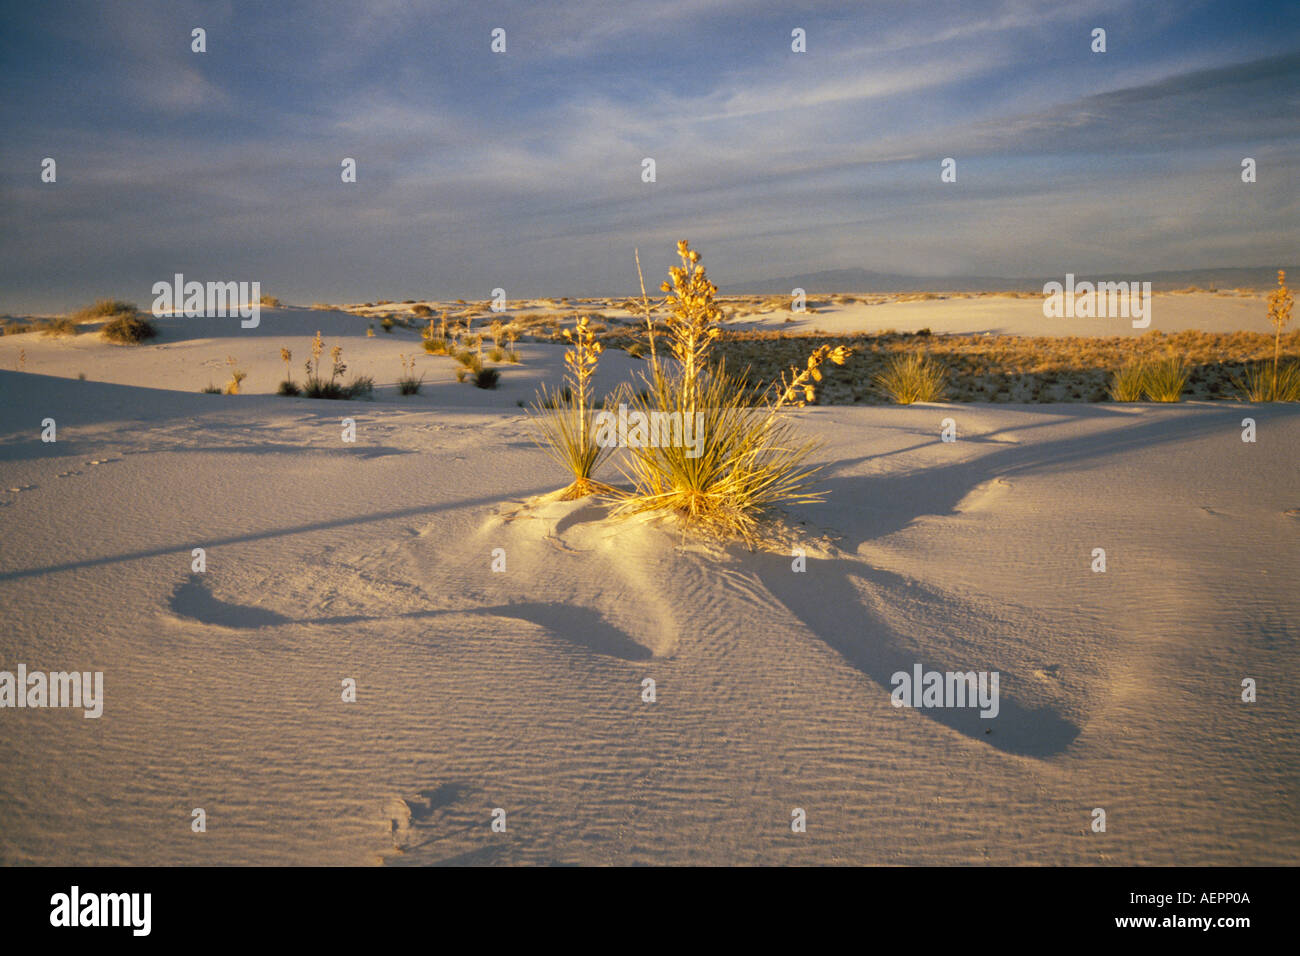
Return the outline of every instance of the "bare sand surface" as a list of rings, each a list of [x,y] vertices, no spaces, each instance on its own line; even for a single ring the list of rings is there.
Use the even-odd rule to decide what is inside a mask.
[[[395,395],[396,355],[419,347],[413,331],[367,338],[356,317],[288,309],[264,312],[261,329],[243,333],[232,320],[163,320],[159,343],[134,348],[30,334],[0,338],[0,668],[103,670],[106,702],[99,720],[68,710],[0,710],[0,862],[7,864],[438,863],[1297,864],[1297,830],[1300,504],[1300,408],[1235,404],[832,407],[791,410],[804,432],[823,441],[826,501],[787,510],[807,571],[794,573],[791,556],[692,542],[662,519],[609,520],[604,504],[546,497],[567,479],[533,443],[519,401],[560,375],[559,347],[527,343],[497,392],[454,383],[451,359],[420,356],[431,382],[420,396]],[[381,384],[372,402],[275,398],[281,344],[293,348],[295,375],[315,329]],[[1000,715],[891,706],[891,674],[918,664],[941,670],[990,670],[1001,674]],[[198,395],[201,385],[224,382],[229,353],[250,371],[245,395]],[[606,376],[626,376],[633,360],[611,352]],[[1241,702],[1242,679],[1258,681],[1258,701]],[[191,833],[192,809],[206,810],[207,833]],[[790,831],[794,807],[807,811],[807,833]],[[1258,441],[1242,442],[1242,418],[1257,421]],[[940,442],[942,419],[953,418],[959,440]],[[207,572],[190,571],[195,547],[206,548]],[[341,441],[342,418],[356,420],[356,443]],[[1091,832],[1094,808],[1106,809],[1107,832]],[[493,809],[507,811],[506,833],[490,830]],[[57,421],[57,443],[40,440],[45,418]],[[1091,571],[1094,548],[1106,549],[1106,573]],[[340,699],[346,678],[356,680],[357,702]],[[644,679],[656,681],[657,701],[642,701]]]

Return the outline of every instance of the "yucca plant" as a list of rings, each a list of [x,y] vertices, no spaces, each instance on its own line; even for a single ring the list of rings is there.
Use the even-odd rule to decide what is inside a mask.
[[[416,356],[411,355],[408,362],[406,354],[398,354],[402,367],[402,374],[397,381],[399,394],[404,395],[418,394],[425,377],[423,373],[417,378],[415,374],[415,362]]]
[[[237,362],[233,356],[228,356],[228,363],[231,368],[231,381],[227,383],[224,390],[225,394],[234,395],[239,394],[241,384],[247,377],[247,372],[236,367]]]
[[[1136,402],[1142,399],[1146,375],[1146,365],[1137,359],[1129,362],[1114,372],[1108,388],[1108,395],[1114,402]]]
[[[1233,383],[1245,401],[1254,403],[1265,402],[1300,402],[1300,363],[1290,361],[1281,365],[1259,362],[1248,365],[1233,379]]]
[[[1181,355],[1171,353],[1147,367],[1143,380],[1143,392],[1149,400],[1164,403],[1174,403],[1178,402],[1190,376],[1190,369]]]
[[[612,446],[603,446],[596,441],[594,399],[592,381],[603,347],[596,339],[586,316],[581,316],[573,330],[565,329],[563,333],[569,344],[565,357],[567,387],[561,390],[550,390],[543,384],[532,407],[531,423],[535,431],[535,441],[559,464],[573,476],[573,480],[561,493],[562,500],[570,500],[613,490],[594,479],[594,472],[612,451]],[[605,411],[609,402],[603,402],[598,410]]]
[[[676,248],[682,264],[669,270],[670,281],[660,286],[665,293],[667,358],[660,358],[656,343],[656,325],[641,281],[650,360],[649,374],[642,377],[648,387],[634,396],[624,387],[619,398],[650,421],[679,421],[679,441],[630,443],[622,473],[633,485],[615,510],[624,515],[664,509],[675,514],[691,529],[721,538],[741,538],[751,545],[758,543],[761,517],[772,505],[820,499],[810,481],[819,469],[804,464],[818,445],[798,438],[794,422],[778,413],[785,404],[813,400],[825,359],[843,365],[851,350],[822,347],[792,379],[781,382],[778,393],[749,384],[747,377],[728,374],[723,363],[711,367],[706,358],[721,332],[722,313],[713,300],[717,289],[707,278],[700,255],[683,239]],[[689,429],[692,441],[684,441]]]
[[[898,404],[911,404],[917,402],[941,402],[946,390],[946,371],[941,364],[926,354],[918,352],[896,354],[888,359],[882,372],[875,376],[874,382]]]
[[[626,463],[620,470],[634,487],[616,509],[623,515],[663,509],[677,514],[691,528],[719,538],[739,537],[752,545],[757,541],[761,514],[774,504],[818,500],[820,496],[811,490],[811,479],[820,468],[803,466],[817,446],[816,442],[798,439],[793,421],[776,414],[779,405],[765,402],[765,391],[729,374],[720,366],[700,369],[689,383],[683,370],[653,369],[647,390],[627,397],[629,414],[666,415],[681,421],[683,437],[689,432],[693,441],[629,447]]]
[[[1268,298],[1268,316],[1275,329],[1275,344],[1272,373],[1268,398],[1258,400],[1270,401],[1293,401],[1297,399],[1284,397],[1288,388],[1294,391],[1294,385],[1289,385],[1279,376],[1280,336],[1283,329],[1290,321],[1294,299],[1285,283],[1285,270],[1279,270],[1277,288],[1271,292]]]

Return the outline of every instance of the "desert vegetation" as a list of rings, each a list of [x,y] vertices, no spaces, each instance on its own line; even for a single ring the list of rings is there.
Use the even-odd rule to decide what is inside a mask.
[[[917,402],[937,402],[942,400],[945,392],[946,374],[942,365],[923,352],[896,353],[886,361],[884,369],[876,375],[874,380],[878,387],[898,404],[911,404]]]
[[[1268,317],[1275,330],[1271,368],[1266,362],[1258,362],[1242,369],[1234,381],[1241,396],[1250,402],[1300,402],[1300,361],[1293,359],[1281,364],[1281,343],[1283,330],[1290,320],[1295,299],[1286,285],[1285,271],[1279,269],[1276,288],[1268,295]]]
[[[345,383],[343,377],[347,371],[347,366],[342,359],[342,346],[335,346],[330,349],[330,372],[327,379],[321,370],[321,364],[324,345],[321,334],[318,330],[312,342],[312,355],[304,364],[306,376],[300,394],[309,398],[344,400],[368,396],[373,392],[373,379],[367,376],[355,376]],[[285,392],[282,385],[281,394],[298,394]],[[287,351],[282,349],[282,359]]]
[[[649,369],[642,377],[645,387],[637,392],[626,385],[596,406],[590,384],[603,347],[596,337],[598,328],[584,316],[565,334],[571,346],[566,355],[568,393],[541,391],[533,409],[543,446],[574,476],[562,497],[602,494],[614,499],[616,515],[664,512],[679,518],[683,527],[706,536],[759,543],[763,520],[776,505],[819,498],[810,485],[818,469],[807,464],[817,444],[799,437],[794,421],[781,413],[782,407],[814,402],[826,362],[842,366],[853,352],[849,346],[823,346],[764,385],[747,374],[731,373],[713,351],[723,335],[723,314],[698,252],[683,239],[676,248],[680,262],[661,286],[664,323],[658,324],[642,281],[642,312]],[[611,453],[613,444],[598,435],[597,412],[607,412],[615,401],[627,409],[627,417],[664,425],[658,440],[627,441],[618,469],[631,487],[618,490],[594,479],[596,467]]]
[[[397,381],[398,390],[400,395],[410,395],[419,393],[425,377],[422,372],[417,378],[415,371],[416,356],[412,355],[408,358],[405,354],[399,356],[402,367],[402,372]]]

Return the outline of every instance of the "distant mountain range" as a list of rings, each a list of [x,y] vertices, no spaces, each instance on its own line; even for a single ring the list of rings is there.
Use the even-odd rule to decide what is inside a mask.
[[[728,294],[789,294],[794,287],[802,288],[809,293],[872,293],[1021,291],[1040,292],[1047,281],[1064,281],[1064,274],[1029,278],[1015,278],[980,276],[922,276],[875,272],[864,269],[838,269],[773,279],[765,279],[729,284],[724,291]],[[1277,267],[1227,267],[1220,269],[1173,270],[1144,273],[1120,272],[1099,274],[1076,273],[1076,281],[1151,281],[1153,291],[1167,291],[1196,286],[1204,289],[1271,288],[1276,284]],[[1300,271],[1291,266],[1283,266],[1293,282],[1300,283]]]

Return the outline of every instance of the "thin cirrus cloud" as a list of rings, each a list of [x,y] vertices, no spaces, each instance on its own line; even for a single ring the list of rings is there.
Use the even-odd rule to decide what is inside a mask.
[[[497,285],[519,294],[610,294],[630,289],[632,247],[657,271],[682,235],[704,249],[718,282],[854,267],[896,272],[993,275],[1270,264],[1296,257],[1295,147],[1300,139],[1300,14],[1266,3],[1202,3],[1172,10],[1116,0],[1092,3],[973,2],[773,5],[752,0],[472,5],[391,1],[355,5],[199,3],[70,4],[38,16],[10,9],[0,16],[0,67],[10,94],[0,108],[8,135],[0,147],[0,310],[59,310],[100,294],[142,299],[158,276],[183,271],[223,278],[255,277],[281,297],[304,302],[421,295],[480,296]],[[1259,182],[1242,185],[1237,167],[1245,155],[1260,163]],[[59,183],[38,182],[42,157],[58,158]],[[958,159],[958,183],[940,184],[939,159]],[[507,29],[507,55],[489,53],[489,32]],[[194,26],[208,29],[208,53],[189,51]],[[341,158],[357,159],[358,183],[340,182]],[[1108,52],[1091,53],[1091,30],[1107,28]],[[808,53],[790,52],[793,27],[807,30]],[[642,158],[655,158],[657,182],[641,182]]]

